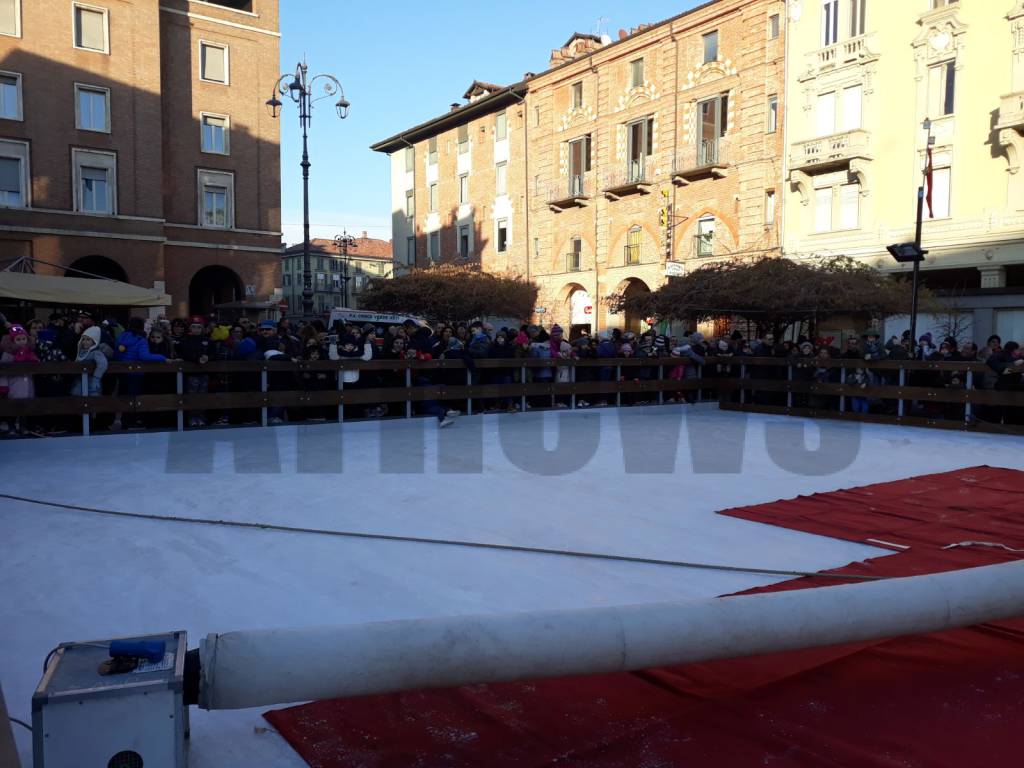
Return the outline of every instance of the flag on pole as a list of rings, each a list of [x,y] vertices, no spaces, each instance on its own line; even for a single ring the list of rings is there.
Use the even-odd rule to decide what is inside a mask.
[[[926,193],[925,197],[927,204],[930,218],[934,219],[933,202],[933,188],[934,184],[933,177],[933,164],[932,149],[930,145],[927,148],[926,161],[926,165],[924,170],[926,183]]]

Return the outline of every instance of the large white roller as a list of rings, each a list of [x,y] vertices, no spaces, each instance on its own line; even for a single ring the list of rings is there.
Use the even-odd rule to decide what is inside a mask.
[[[391,621],[298,630],[244,631],[209,635],[201,644],[200,706],[209,709],[229,709],[424,688],[631,670],[935,631],[1024,615],[1024,560],[952,572],[848,585],[687,602],[659,603],[588,609]]]

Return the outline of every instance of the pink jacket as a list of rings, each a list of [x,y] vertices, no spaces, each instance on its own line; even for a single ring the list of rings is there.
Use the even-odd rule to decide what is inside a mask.
[[[4,375],[0,374],[0,388],[8,387],[8,397],[12,399],[30,399],[34,398],[34,388],[33,377],[30,375],[16,375],[8,374]],[[15,356],[6,350],[0,357],[0,362],[9,363],[15,362]],[[33,355],[29,362],[39,362],[33,353]]]

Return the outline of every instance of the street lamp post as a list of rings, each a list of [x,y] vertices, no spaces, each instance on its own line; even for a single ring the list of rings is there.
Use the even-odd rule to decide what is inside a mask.
[[[343,300],[343,306],[349,308],[347,286],[350,278],[348,272],[349,250],[354,250],[358,248],[357,240],[346,231],[341,235],[337,236],[334,241],[342,256],[342,272]]]
[[[279,115],[282,103],[278,96],[286,96],[298,105],[303,145],[302,158],[304,219],[302,313],[306,321],[313,319],[313,291],[310,255],[309,186],[308,127],[311,122],[313,105],[318,101],[338,94],[339,98],[335,105],[339,119],[347,118],[350,103],[345,99],[343,88],[337,78],[329,74],[322,74],[308,78],[308,64],[304,60],[297,65],[295,73],[282,75],[274,86],[271,97],[265,104],[270,108],[271,116],[276,119]],[[317,81],[322,83],[323,95],[315,98],[313,94]],[[284,84],[291,77],[291,82]]]
[[[916,335],[919,293],[919,279],[920,265],[928,251],[922,249],[923,210],[925,198],[925,182],[931,169],[930,156],[922,172],[922,180],[917,191],[917,201],[915,238],[913,242],[890,245],[886,248],[897,262],[913,262],[912,291],[912,299],[910,323],[911,347],[912,351],[916,349],[917,339]],[[921,127],[927,132],[926,155],[930,153],[930,149],[934,142],[931,132],[932,122],[926,118]]]

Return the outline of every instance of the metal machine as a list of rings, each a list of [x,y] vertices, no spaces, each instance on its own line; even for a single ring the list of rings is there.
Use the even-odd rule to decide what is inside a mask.
[[[104,641],[60,644],[47,660],[45,673],[32,698],[33,768],[186,768],[185,744],[188,731],[188,709],[184,702],[187,633],[180,631],[148,636]]]

